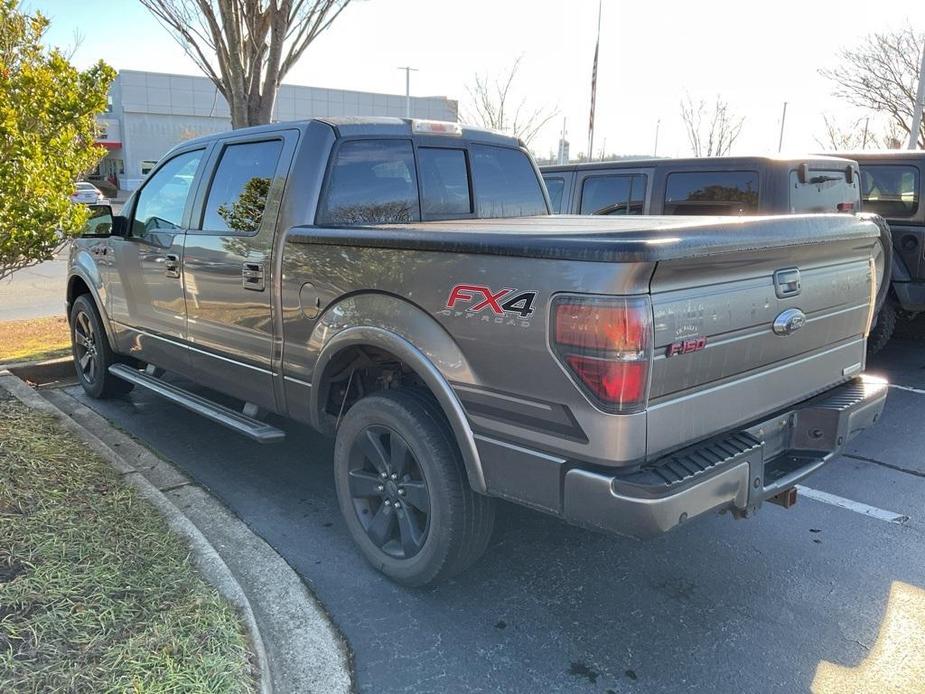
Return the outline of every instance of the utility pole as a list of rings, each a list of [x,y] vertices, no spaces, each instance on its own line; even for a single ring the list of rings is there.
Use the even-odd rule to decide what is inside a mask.
[[[788,102],[787,104],[786,100],[783,104],[783,108],[781,122],[779,138],[779,143],[778,152],[781,152],[784,133],[785,122]]]
[[[589,125],[588,154],[587,154],[589,163],[594,160],[593,148],[594,142],[595,116],[597,76],[599,49],[601,19],[602,5],[602,0],[599,0],[599,7],[597,29],[597,35],[592,70],[591,94]]]
[[[916,149],[918,145],[918,141],[920,134],[923,111],[923,102],[925,102],[925,46],[923,46],[918,78],[918,86],[915,105],[913,111],[913,117],[907,149]]]
[[[657,152],[659,136],[660,124],[660,119],[658,119],[656,123],[655,133],[655,137],[653,153],[653,157],[657,157]]]
[[[408,66],[396,68],[405,71],[406,75],[406,100],[405,117],[410,118],[411,116],[410,84],[410,72],[419,70],[418,69]]]
[[[869,117],[865,118],[865,123],[862,140],[862,150],[866,149],[868,137],[869,123]]]

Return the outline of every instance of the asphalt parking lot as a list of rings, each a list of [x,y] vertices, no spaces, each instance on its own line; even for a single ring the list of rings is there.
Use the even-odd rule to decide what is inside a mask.
[[[269,543],[303,576],[349,641],[354,654],[358,689],[377,692],[472,691],[678,692],[685,691],[837,692],[892,676],[910,691],[925,691],[922,619],[925,601],[925,331],[909,332],[873,360],[868,370],[885,375],[893,384],[884,416],[875,428],[853,441],[847,454],[806,482],[820,500],[804,496],[790,511],[768,505],[750,521],[713,516],[646,543],[591,533],[510,504],[501,506],[494,538],[484,559],[466,574],[433,590],[409,590],[397,587],[369,568],[353,547],[339,516],[331,471],[332,442],[302,427],[287,424],[287,440],[271,448],[253,444],[142,391],[108,403],[88,400],[77,386],[65,390],[168,458],[219,498]]]

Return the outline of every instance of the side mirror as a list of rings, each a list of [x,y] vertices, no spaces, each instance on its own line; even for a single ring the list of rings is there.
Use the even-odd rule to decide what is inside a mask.
[[[125,236],[127,227],[125,218],[114,215],[111,205],[105,204],[98,205],[88,205],[90,216],[81,232],[82,237],[96,237]]]
[[[809,177],[809,165],[806,163],[801,163],[798,168],[798,179],[799,183],[804,184],[808,183]]]

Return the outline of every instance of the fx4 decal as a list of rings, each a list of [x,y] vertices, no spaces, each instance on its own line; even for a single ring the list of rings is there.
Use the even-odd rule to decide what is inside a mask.
[[[520,291],[513,288],[505,288],[494,290],[486,286],[470,284],[458,284],[451,289],[442,314],[464,316],[471,318],[478,316],[480,320],[524,326],[529,326],[529,318],[534,311],[534,304],[537,292],[533,291]]]

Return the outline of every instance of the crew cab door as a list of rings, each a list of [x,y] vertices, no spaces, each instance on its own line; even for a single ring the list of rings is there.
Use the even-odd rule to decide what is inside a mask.
[[[298,137],[297,130],[276,132],[223,139],[217,143],[210,157],[206,175],[195,205],[195,220],[185,240],[183,271],[192,367],[197,381],[228,394],[269,409],[275,408],[272,366],[275,333],[272,296],[274,284],[272,253],[276,223],[287,172]]]
[[[110,263],[108,302],[119,351],[168,370],[187,372],[189,363],[186,346],[186,312],[181,274],[184,235],[189,223],[193,195],[200,171],[206,159],[207,148],[201,147],[175,153],[159,165],[127,204],[125,214],[128,220],[128,231],[124,238],[112,237],[109,242],[112,256]]]

